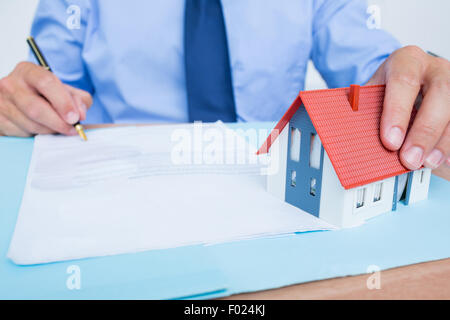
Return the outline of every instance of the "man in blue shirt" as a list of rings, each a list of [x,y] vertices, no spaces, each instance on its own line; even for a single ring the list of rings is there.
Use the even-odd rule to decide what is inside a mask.
[[[220,14],[226,33],[224,58],[229,62],[220,75],[230,79],[232,118],[238,121],[276,121],[281,117],[304,84],[307,62],[311,59],[330,87],[341,87],[353,84],[387,84],[385,102],[381,126],[381,140],[388,149],[400,151],[402,161],[409,169],[416,169],[423,165],[435,169],[445,162],[449,166],[450,140],[450,63],[444,59],[431,56],[414,46],[402,48],[396,40],[382,30],[367,28],[366,2],[357,0],[175,0],[168,1],[117,0],[41,0],[31,31],[53,70],[53,74],[30,62],[21,62],[11,74],[0,81],[0,134],[14,136],[26,136],[49,133],[77,134],[71,125],[81,120],[87,123],[186,122],[194,120],[192,102],[197,80],[208,86],[209,77],[214,77],[216,71],[208,70],[208,61],[212,61],[210,67],[216,68],[216,54],[206,54],[194,63],[201,40],[216,41],[217,35],[207,32],[222,28],[213,14]],[[421,89],[423,96],[422,104],[414,123],[406,136],[411,111]],[[195,65],[206,59],[202,66]]]

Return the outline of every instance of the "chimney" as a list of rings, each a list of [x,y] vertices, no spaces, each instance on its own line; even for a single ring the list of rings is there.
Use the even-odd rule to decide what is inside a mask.
[[[359,99],[360,86],[358,85],[351,85],[350,88],[349,98],[349,102],[351,106],[353,111],[358,111]]]

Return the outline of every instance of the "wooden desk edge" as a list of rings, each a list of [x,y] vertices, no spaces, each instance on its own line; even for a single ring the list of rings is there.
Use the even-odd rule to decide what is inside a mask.
[[[380,289],[368,289],[367,285],[367,281],[371,274],[367,274],[322,280],[300,284],[264,291],[239,294],[224,298],[222,300],[250,300],[254,299],[267,300],[300,300],[323,299],[338,300],[342,299],[371,300],[375,300],[436,299],[450,300],[450,258],[416,264],[386,270],[379,272],[380,285]]]

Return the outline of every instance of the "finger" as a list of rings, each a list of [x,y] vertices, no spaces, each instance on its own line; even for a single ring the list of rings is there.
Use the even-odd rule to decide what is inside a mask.
[[[76,124],[80,119],[79,111],[70,93],[59,79],[52,73],[38,66],[30,67],[26,71],[25,82],[32,88],[41,94],[51,105],[54,108],[61,118],[69,124]]]
[[[19,128],[24,132],[29,135],[44,134],[48,134],[55,133],[55,131],[37,122],[30,119],[23,113],[17,108],[11,104],[11,106],[7,107],[4,113],[5,118]]]
[[[66,88],[71,92],[73,96],[78,96],[86,106],[86,109],[89,109],[91,106],[93,102],[93,100],[91,95],[89,92],[73,87],[69,85],[65,85]]]
[[[27,88],[17,89],[16,94],[12,97],[14,105],[18,108],[13,107],[7,108],[8,118],[12,121],[20,125],[24,129],[31,130],[28,132],[37,133],[42,133],[45,131],[43,127],[50,129],[54,132],[56,132],[67,135],[74,135],[75,129],[63,120],[61,118],[46,100],[29,89]]]
[[[76,103],[77,106],[80,114],[80,121],[82,121],[86,120],[87,107],[79,96],[73,95],[72,96],[73,98]]]
[[[392,60],[387,64],[385,98],[380,127],[381,133],[381,139],[385,147],[391,150],[397,150],[402,146],[409,123],[412,109],[421,87],[420,78],[422,80],[423,68],[420,62],[412,56],[407,56],[403,55],[397,57],[393,56]]]
[[[80,114],[80,121],[82,121],[86,119],[86,114],[88,109],[92,104],[92,100],[91,95],[87,92],[86,91],[75,88],[68,85],[65,85],[67,90],[70,92],[79,110]]]
[[[449,122],[450,116],[450,110],[448,107],[448,94],[442,86],[431,85],[424,95],[423,101],[410,130],[400,153],[400,157],[404,165],[412,170],[420,168],[423,164],[426,157],[428,157],[442,136]]]
[[[437,168],[432,171],[432,174],[440,177],[449,181],[450,181],[450,163],[446,163]]]
[[[32,135],[31,134],[23,130],[10,121],[5,117],[1,115],[0,116],[0,135],[8,136],[21,137],[29,137]]]
[[[426,158],[424,164],[427,168],[435,169],[442,165],[450,156],[450,124],[448,124],[444,132],[439,141],[433,149]]]

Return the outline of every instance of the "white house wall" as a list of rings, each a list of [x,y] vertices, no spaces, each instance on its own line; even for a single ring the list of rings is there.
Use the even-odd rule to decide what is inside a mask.
[[[270,152],[271,162],[278,161],[276,165],[278,169],[267,176],[267,188],[268,192],[274,195],[285,202],[286,175],[286,171],[288,148],[288,139],[289,125],[286,125],[278,137],[270,148]]]
[[[366,193],[364,206],[360,208],[355,209],[356,192],[357,188],[346,190],[342,186],[337,176],[328,156],[325,151],[323,167],[322,188],[319,217],[324,220],[339,227],[353,227],[361,224],[366,220],[385,212],[391,211],[395,182],[395,177],[390,178],[366,185]],[[373,203],[374,187],[379,182],[383,183],[381,195],[381,199]]]
[[[329,158],[326,152],[324,152],[322,182],[319,217],[320,218],[330,223],[339,227],[343,225],[344,210],[348,195],[346,191],[342,186],[336,174]]]
[[[426,168],[409,173],[412,174],[412,179],[407,183],[411,183],[409,196],[408,200],[408,204],[410,204],[427,199],[431,175],[431,169],[427,168]],[[423,178],[421,176],[423,171]]]
[[[392,211],[393,199],[395,184],[395,176],[387,179],[368,184],[362,187],[354,188],[346,191],[351,195],[350,200],[346,203],[346,207],[344,221],[344,225],[358,225],[371,218],[383,213]],[[362,188],[366,188],[364,203],[364,207],[356,208],[356,203],[357,191]],[[381,197],[379,201],[374,202],[374,198],[375,186],[382,182]]]

